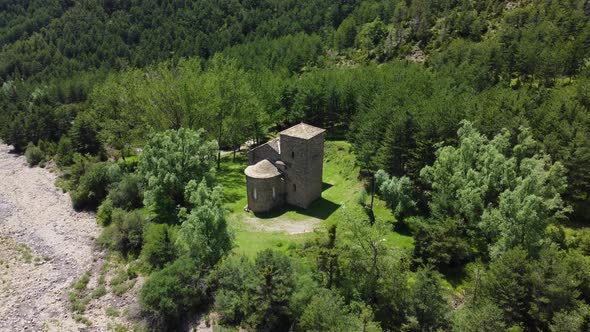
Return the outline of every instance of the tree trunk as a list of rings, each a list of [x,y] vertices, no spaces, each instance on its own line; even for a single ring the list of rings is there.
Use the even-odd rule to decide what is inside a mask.
[[[217,166],[217,170],[220,170],[220,164],[221,152],[222,132],[223,116],[223,112],[224,111],[220,110],[219,115],[219,124],[218,143],[218,147]]]
[[[372,188],[371,201],[369,209],[369,212],[370,224],[373,225],[375,221],[375,218],[373,210],[374,201],[375,191],[375,183],[376,179],[375,178],[375,174],[373,174],[372,181]]]

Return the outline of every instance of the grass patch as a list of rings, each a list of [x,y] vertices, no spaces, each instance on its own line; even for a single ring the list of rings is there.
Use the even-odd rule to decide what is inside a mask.
[[[128,330],[124,325],[120,324],[115,324],[113,325],[109,323],[108,325],[108,329],[109,331],[120,332],[127,332]]]
[[[133,280],[129,280],[123,283],[112,287],[113,293],[118,296],[122,296],[123,295],[132,288],[135,284],[136,280],[135,279]]]
[[[344,206],[348,208],[360,208],[358,201],[359,194],[363,191],[365,184],[358,179],[359,170],[357,166],[349,143],[345,141],[326,141],[323,174],[323,187],[322,198],[316,201],[306,210],[290,207],[286,207],[267,213],[256,215],[243,211],[247,204],[246,189],[246,180],[243,172],[247,164],[246,156],[241,155],[234,161],[231,155],[223,156],[221,168],[217,175],[220,182],[223,186],[226,205],[230,212],[228,218],[231,231],[234,233],[236,246],[235,251],[250,256],[266,248],[273,248],[286,251],[303,243],[314,236],[312,232],[308,233],[291,235],[284,232],[271,232],[257,229],[246,222],[246,218],[256,218],[261,225],[271,226],[279,223],[315,220],[320,222],[320,227],[330,223],[337,223],[339,217],[337,211]],[[413,248],[413,238],[408,234],[403,234],[392,231],[386,239],[393,247]],[[374,211],[376,218],[395,223],[395,219],[383,201],[375,198]]]
[[[89,283],[90,277],[90,272],[88,271],[86,272],[85,272],[81,278],[73,284],[73,286],[74,290],[78,291],[82,291],[86,289],[87,284]]]
[[[31,263],[33,259],[33,256],[32,251],[27,245],[20,243],[18,245],[17,243],[16,249],[19,253],[21,255],[21,259],[25,262],[27,263]]]
[[[88,271],[83,274],[81,278],[74,282],[71,287],[73,289],[69,292],[68,296],[71,306],[71,310],[75,313],[81,313],[85,312],[87,306],[91,299],[91,297],[86,295],[87,291],[87,286],[89,282],[90,278],[90,272]]]
[[[116,276],[110,281],[110,285],[112,290],[115,295],[121,296],[124,294],[135,285],[136,279],[132,278],[133,277],[124,267],[118,271]]]
[[[91,298],[93,299],[97,299],[107,294],[106,287],[103,285],[99,286],[91,293]]]
[[[75,314],[73,317],[76,322],[84,324],[87,326],[92,326],[92,322],[87,318],[80,314]]]
[[[61,189],[63,193],[64,193],[68,192],[72,190],[72,186],[70,182],[66,178],[62,177],[58,177],[55,182],[55,185],[56,187]]]
[[[109,317],[119,317],[120,314],[118,310],[111,306],[105,309],[105,314]]]
[[[71,285],[71,290],[68,294],[68,298],[71,305],[71,309],[74,313],[79,314],[84,313],[89,303],[93,299],[97,299],[106,294],[106,289],[104,286],[100,285],[95,289],[91,292],[87,287],[91,276],[90,271],[87,271],[76,281]]]

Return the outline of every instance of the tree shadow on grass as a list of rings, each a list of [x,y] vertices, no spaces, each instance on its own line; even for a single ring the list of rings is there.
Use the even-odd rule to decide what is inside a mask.
[[[401,221],[397,221],[394,226],[394,231],[399,234],[401,235],[408,236],[413,236],[413,231],[407,224],[407,223]]]

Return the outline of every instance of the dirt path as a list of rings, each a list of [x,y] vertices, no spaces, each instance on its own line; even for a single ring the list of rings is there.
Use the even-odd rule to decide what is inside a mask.
[[[27,168],[24,157],[8,154],[9,147],[0,143],[0,331],[77,330],[85,326],[74,321],[67,296],[71,284],[93,266],[99,253],[94,251],[94,240],[100,231],[93,216],[87,213],[76,213],[71,207],[70,197],[55,187],[56,176],[44,168]]]

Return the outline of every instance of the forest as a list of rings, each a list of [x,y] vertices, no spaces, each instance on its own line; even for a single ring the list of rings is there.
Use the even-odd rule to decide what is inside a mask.
[[[138,295],[143,311],[136,330],[183,330],[195,315],[216,311],[222,332],[242,327],[254,331],[589,331],[590,319],[590,0],[229,0],[219,1],[197,0],[0,0],[0,139],[24,155],[31,166],[57,165],[62,174],[57,185],[70,193],[74,209],[94,211],[104,231],[98,241],[103,248],[121,257],[130,267],[128,273],[146,279]],[[351,177],[362,184],[357,204],[340,207],[336,220],[325,224],[303,243],[284,248],[266,248],[251,256],[238,253],[226,203],[230,189],[222,186],[224,160],[238,160],[243,142],[263,143],[278,132],[301,121],[327,129],[327,140],[349,142],[356,167]],[[401,248],[382,240],[393,232],[412,235],[412,248]],[[384,202],[394,222],[374,216],[371,195]],[[71,299],[74,312],[83,312],[84,304]],[[220,150],[233,152],[221,159]]]

